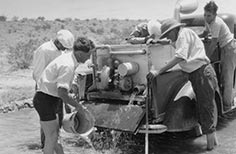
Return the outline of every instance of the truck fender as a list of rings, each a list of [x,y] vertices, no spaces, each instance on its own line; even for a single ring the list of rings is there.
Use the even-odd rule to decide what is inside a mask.
[[[196,119],[195,99],[195,95],[192,88],[191,84],[188,80],[188,74],[178,70],[172,71],[162,75],[158,76],[152,85],[152,108],[153,114],[155,119],[159,119],[163,121],[163,124],[167,126],[168,130],[166,131],[182,131],[189,130],[198,124]]]
[[[187,81],[179,90],[177,94],[173,93],[172,94],[174,99],[173,100],[168,102],[166,109],[163,123],[167,126],[168,130],[166,131],[172,131],[176,132],[181,131],[185,131],[190,130],[199,125],[198,122],[197,118],[196,101],[196,97],[194,92],[190,81]],[[216,117],[216,118],[223,113],[223,109],[222,100],[219,89],[215,89],[215,101],[217,110]]]
[[[190,130],[199,125],[198,124],[196,109],[196,101],[195,94],[192,88],[190,81],[189,81],[183,85],[177,94],[173,94],[174,96],[174,100],[168,103],[163,123],[167,126],[168,130],[166,131],[172,132],[185,131]]]

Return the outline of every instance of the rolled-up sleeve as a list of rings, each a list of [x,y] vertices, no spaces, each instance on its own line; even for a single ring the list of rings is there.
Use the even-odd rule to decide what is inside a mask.
[[[177,41],[176,44],[175,57],[180,58],[186,60],[188,59],[188,55],[189,45],[184,37],[180,37]]]

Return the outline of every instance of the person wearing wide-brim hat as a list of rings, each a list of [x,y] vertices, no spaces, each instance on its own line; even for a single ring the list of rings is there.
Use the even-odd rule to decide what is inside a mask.
[[[218,85],[216,75],[214,70],[210,63],[210,61],[206,54],[203,42],[201,40],[195,32],[189,28],[185,28],[183,23],[180,23],[174,19],[168,19],[162,22],[161,29],[162,34],[161,34],[160,38],[165,38],[169,39],[173,42],[175,50],[175,56],[163,67],[159,70],[150,70],[146,78],[151,82],[155,79],[156,76],[164,73],[173,67],[178,64],[183,72],[189,73],[189,79],[192,85],[194,91],[196,95],[199,121],[201,125],[202,131],[207,137],[207,149],[211,151],[217,143],[216,132],[215,133],[216,125],[216,121],[217,117],[215,117],[215,90],[219,88]]]

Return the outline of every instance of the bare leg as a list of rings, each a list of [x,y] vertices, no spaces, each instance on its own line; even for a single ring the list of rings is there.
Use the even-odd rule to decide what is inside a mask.
[[[56,120],[46,121],[40,121],[41,126],[45,134],[45,145],[43,150],[44,154],[54,154],[54,152],[55,150],[57,154],[62,154],[64,153],[62,148],[58,148],[58,142],[57,144],[58,135],[58,131],[59,127],[58,123],[58,119],[54,119]]]
[[[215,147],[214,146],[218,145],[218,141],[216,136],[216,132],[212,132],[214,133],[206,134],[207,142],[207,150],[211,150]]]

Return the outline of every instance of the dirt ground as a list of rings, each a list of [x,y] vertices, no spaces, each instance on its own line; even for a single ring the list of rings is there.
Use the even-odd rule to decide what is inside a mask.
[[[12,95],[15,94],[16,96],[10,96],[14,98],[11,99],[20,99],[25,96],[26,97],[32,97],[32,96],[34,92],[34,82],[32,78],[32,70],[30,69],[25,69],[27,70],[9,71],[0,71],[0,105],[5,103],[7,102],[1,102],[1,99],[3,99],[4,95],[10,95],[9,93],[13,93]],[[16,97],[20,94],[24,94],[25,95],[18,98]],[[16,94],[14,93],[15,92],[16,92]],[[22,98],[23,99],[25,98]]]
[[[159,135],[155,135],[150,136],[149,141],[150,141],[149,148],[149,154],[236,154],[236,118],[235,120],[236,114],[235,112],[220,120],[219,125],[217,131],[219,142],[219,146],[211,151],[206,151],[206,141],[205,136],[201,136],[196,138],[188,137],[182,134],[168,133]],[[0,154],[38,154],[42,153],[39,142],[39,127],[38,116],[34,109],[24,109],[19,111],[0,114]],[[75,134],[71,134],[67,133],[62,130],[61,133],[61,138],[60,140],[64,148],[65,154],[132,154],[145,154],[145,149],[144,151],[145,146],[144,137],[139,143],[131,142],[127,142],[114,148],[108,149],[107,148],[103,149],[95,150],[85,142],[81,141]]]

